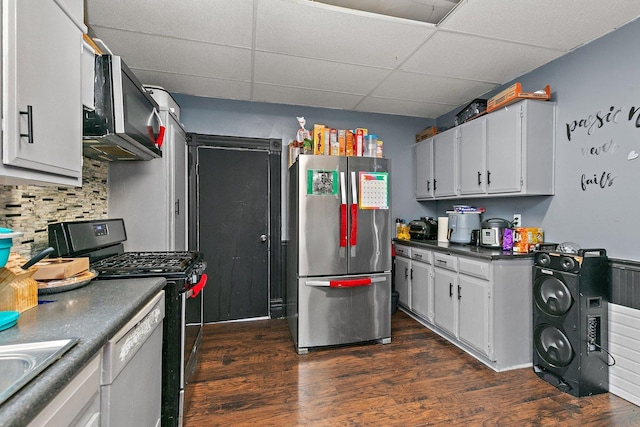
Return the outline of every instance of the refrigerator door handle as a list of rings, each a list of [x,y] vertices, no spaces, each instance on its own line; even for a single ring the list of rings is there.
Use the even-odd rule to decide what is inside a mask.
[[[350,246],[356,246],[357,244],[358,213],[358,204],[357,189],[356,174],[353,170],[351,173],[352,201],[350,209],[351,207],[351,219],[350,242]]]
[[[343,279],[321,280],[310,280],[306,281],[306,286],[321,287],[349,287],[368,286],[374,283],[384,282],[388,279],[382,276],[370,278],[371,277],[359,278],[347,278]]]
[[[347,247],[347,200],[346,191],[345,176],[344,172],[340,172],[341,201],[340,210],[340,236],[339,243],[340,247]]]

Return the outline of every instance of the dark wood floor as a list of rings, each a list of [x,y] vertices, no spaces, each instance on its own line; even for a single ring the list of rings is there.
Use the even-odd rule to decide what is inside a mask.
[[[401,312],[392,315],[392,344],[372,344],[313,351],[300,357],[294,351],[286,321],[281,319],[211,325],[205,326],[198,369],[189,386],[184,423],[187,427],[224,425],[283,426],[421,426],[425,425],[464,426],[640,426],[640,408],[610,393],[577,399],[559,391],[539,378],[529,368],[496,373]]]

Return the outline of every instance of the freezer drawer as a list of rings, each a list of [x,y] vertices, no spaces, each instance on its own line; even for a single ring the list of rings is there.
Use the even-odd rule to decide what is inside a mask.
[[[298,282],[298,322],[296,351],[304,354],[309,347],[313,347],[346,344],[376,340],[380,340],[384,343],[390,342],[391,332],[391,279],[390,272],[372,275],[344,276],[305,278],[300,278]]]

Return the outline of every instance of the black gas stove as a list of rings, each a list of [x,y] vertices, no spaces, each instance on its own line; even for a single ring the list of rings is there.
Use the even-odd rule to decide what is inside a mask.
[[[101,279],[112,278],[120,278],[124,276],[131,277],[145,277],[160,276],[170,279],[181,279],[188,275],[193,274],[199,276],[202,272],[203,256],[198,252],[183,251],[173,252],[126,252],[101,259],[92,263],[91,266],[96,271]]]
[[[165,294],[165,316],[163,324],[163,335],[162,426],[174,426],[182,424],[185,388],[190,376],[195,370],[197,359],[197,350],[202,337],[202,297],[200,293],[206,284],[207,276],[204,272],[206,268],[206,264],[201,253],[194,251],[157,251],[125,252],[123,243],[127,237],[123,219],[107,219],[103,220],[78,221],[49,224],[49,244],[56,252],[51,256],[78,257],[88,257],[91,268],[97,272],[99,281],[114,279],[131,279],[149,277],[162,277],[166,279]],[[135,280],[130,281],[135,287]]]

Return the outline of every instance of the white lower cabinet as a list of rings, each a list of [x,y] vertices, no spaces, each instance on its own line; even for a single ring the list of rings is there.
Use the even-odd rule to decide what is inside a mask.
[[[432,320],[433,316],[433,287],[432,282],[433,270],[431,264],[431,252],[422,249],[412,248],[411,257],[411,267],[412,271],[411,288],[411,308],[413,312],[428,320]]]
[[[532,257],[499,258],[490,260],[464,256],[433,250],[431,264],[419,262],[412,255],[413,278],[411,284],[411,304],[408,311],[424,324],[496,371],[520,368],[530,366],[532,361],[532,314],[531,279]],[[411,248],[412,253],[421,249]]]
[[[101,353],[98,353],[74,378],[29,424],[29,427],[36,427],[49,426],[53,427],[62,426],[79,426],[96,427],[100,425],[100,386],[101,364]]]

